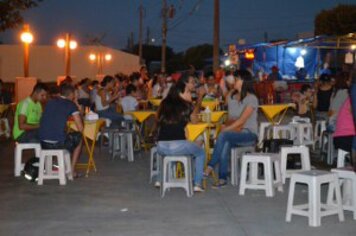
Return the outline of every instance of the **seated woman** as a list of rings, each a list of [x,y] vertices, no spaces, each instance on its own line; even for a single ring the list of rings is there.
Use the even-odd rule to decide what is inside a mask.
[[[121,126],[121,122],[125,120],[123,116],[121,114],[117,113],[115,109],[109,106],[113,103],[119,98],[119,93],[116,91],[112,91],[114,90],[115,80],[112,76],[105,76],[102,81],[101,84],[102,89],[98,92],[98,94],[95,98],[95,104],[99,117],[105,118],[110,120],[112,122],[111,126],[115,127],[119,127]]]
[[[242,112],[237,120],[232,120],[222,127],[222,130],[218,137],[213,153],[212,157],[204,174],[207,176],[212,172],[215,166],[219,163],[219,182],[213,186],[216,187],[221,187],[227,185],[228,166],[231,150],[234,147],[255,145],[257,138],[257,123],[258,101],[257,97],[254,94],[253,80],[251,74],[247,71],[240,71],[235,84],[235,88],[240,94],[241,104],[243,107]]]
[[[157,118],[158,134],[158,140],[157,151],[162,155],[191,155],[195,158],[194,191],[199,192],[205,191],[201,188],[202,184],[205,158],[205,150],[196,144],[187,140],[186,134],[187,134],[185,126],[190,122],[194,123],[198,121],[198,114],[200,107],[203,93],[201,92],[195,107],[193,106],[191,92],[195,86],[194,77],[187,75],[185,75],[180,78],[176,84],[172,86],[166,98],[162,101],[158,110]],[[157,181],[156,186],[160,183]]]
[[[331,78],[332,77],[327,74],[322,74],[319,79],[319,81],[316,81],[314,91],[315,89],[315,94],[313,98],[313,106],[316,112],[315,117],[316,120],[327,120],[328,118],[328,113],[330,105],[330,102],[333,91],[333,87],[331,82]]]

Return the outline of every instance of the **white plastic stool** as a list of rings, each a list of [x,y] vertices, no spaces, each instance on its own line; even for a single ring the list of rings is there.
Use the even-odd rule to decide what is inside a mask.
[[[286,178],[290,178],[292,173],[297,173],[303,171],[307,171],[311,170],[309,148],[306,146],[283,146],[282,145],[280,154],[281,156],[281,171],[282,181],[284,185],[285,183]],[[287,158],[289,154],[300,154],[301,162],[301,169],[287,169]]]
[[[150,153],[150,178],[149,183],[152,183],[153,178],[159,175],[160,171],[161,157],[158,153],[157,151],[157,147],[155,146],[151,148]]]
[[[317,143],[319,148],[320,149],[322,145],[322,135],[323,133],[326,129],[326,121],[324,120],[317,120],[315,125],[314,132],[314,147],[315,147]]]
[[[338,214],[339,221],[344,221],[344,216],[342,208],[340,185],[339,186],[338,176],[334,173],[332,173],[327,171],[315,170],[297,173],[293,173],[291,177],[288,199],[286,219],[287,223],[291,221],[292,214],[294,214],[309,217],[309,226],[317,227],[321,225],[321,217]],[[299,205],[293,205],[294,198],[295,188],[296,183],[308,184],[308,203]],[[321,185],[327,183],[329,184],[328,200],[335,189],[336,197],[336,204],[332,203],[329,201],[325,204],[321,203],[320,195]]]
[[[242,160],[239,195],[244,195],[246,189],[260,189],[265,190],[267,197],[274,197],[274,188],[277,187],[279,191],[283,192],[283,187],[281,179],[280,164],[280,158],[278,154],[266,153],[252,153],[243,155]],[[264,180],[258,179],[258,165],[259,163],[263,164],[264,168]],[[250,163],[250,167],[249,182],[247,182],[247,170]],[[273,179],[275,175],[275,180]]]
[[[337,152],[337,168],[345,167],[345,161],[346,155],[347,155],[350,153],[341,149],[338,149]]]
[[[279,139],[281,138],[293,140],[295,133],[294,135],[294,130],[292,126],[290,125],[275,125],[270,127],[270,130],[272,130],[272,135],[273,139]]]
[[[295,123],[299,122],[304,123],[308,123],[312,122],[310,120],[310,118],[297,116],[294,116],[292,119],[291,123]]]
[[[112,144],[112,157],[114,158],[117,153],[119,152],[122,159],[126,154],[129,162],[133,162],[134,160],[133,139],[133,135],[134,131],[126,130],[120,130],[122,131],[114,132],[112,136],[113,137]]]
[[[68,177],[68,179],[73,180],[73,177],[71,169],[71,165],[70,154],[67,150],[63,149],[49,149],[47,150],[41,150],[39,166],[38,185],[42,185],[43,184],[43,180],[48,179],[58,179],[61,186],[66,184],[66,174]],[[58,165],[58,172],[56,171],[57,172],[52,171],[53,166],[52,159],[53,155],[57,157]]]
[[[327,164],[331,165],[333,164],[334,154],[333,134],[333,133],[326,131],[324,131],[322,135],[322,145],[320,151],[320,157],[324,157],[323,156],[326,152],[326,160]]]
[[[310,123],[297,123],[297,127],[296,142],[295,144],[298,145],[313,145],[314,148],[313,130],[312,124]]]
[[[266,129],[272,125],[270,122],[260,122],[259,125],[259,130],[258,143],[258,147],[261,148],[262,148],[263,142],[265,138],[269,138],[270,137],[266,137]]]
[[[255,152],[255,147],[253,146],[248,146],[244,147],[240,147],[232,148],[231,151],[231,167],[230,171],[231,175],[231,183],[233,186],[237,186],[239,182],[239,169],[240,164],[239,163],[241,159],[244,154],[249,153]]]
[[[356,173],[352,170],[344,168],[339,168],[335,169],[330,170],[337,174],[340,180],[342,180],[342,190],[343,188],[342,195],[342,199],[343,209],[349,211],[353,212],[353,219],[356,220]]]
[[[187,156],[165,156],[161,159],[163,159],[161,177],[161,195],[162,199],[165,195],[165,191],[168,189],[173,188],[184,188],[186,191],[187,197],[191,197],[193,195],[192,176],[192,172],[191,157]],[[184,170],[184,178],[179,179],[175,177],[175,168],[172,168],[173,166],[176,162],[181,162],[183,166]]]
[[[14,174],[16,176],[20,176],[22,171],[24,167],[24,165],[22,162],[22,152],[25,150],[34,150],[35,152],[35,156],[38,157],[40,156],[41,148],[40,144],[38,143],[17,143],[16,141],[15,147]]]

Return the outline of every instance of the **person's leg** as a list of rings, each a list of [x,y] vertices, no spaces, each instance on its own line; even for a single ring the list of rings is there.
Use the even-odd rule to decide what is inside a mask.
[[[254,145],[258,137],[254,134],[249,132],[237,132],[229,131],[227,132],[223,132],[219,134],[216,144],[214,148],[213,154],[212,158],[208,164],[208,170],[205,172],[208,176],[217,163],[220,163],[219,170],[219,179],[226,180],[228,171],[228,165],[230,158],[231,147],[239,146],[243,146]]]
[[[229,160],[230,162],[231,149],[232,147],[253,145],[256,143],[257,137],[255,134],[248,132],[224,132],[225,134],[224,133],[225,144],[224,144],[220,154],[219,176],[219,179],[222,180],[226,181],[227,180],[228,172]]]
[[[40,142],[38,133],[38,129],[32,129],[34,130],[29,130],[24,132],[17,140],[20,143],[38,143]]]
[[[71,166],[73,176],[77,176],[75,169],[75,167],[79,159],[81,153],[82,145],[82,134],[79,132],[72,132],[67,134],[66,140],[64,145],[66,150],[67,149],[70,152],[72,157]]]

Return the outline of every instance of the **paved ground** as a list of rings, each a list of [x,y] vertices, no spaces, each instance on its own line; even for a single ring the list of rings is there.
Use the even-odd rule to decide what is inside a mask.
[[[134,236],[147,235],[214,235],[237,235],[241,236],[274,235],[356,235],[356,223],[349,212],[345,212],[345,222],[338,222],[336,215],[322,218],[322,226],[317,228],[310,228],[305,217],[294,216],[291,223],[285,223],[285,218],[287,198],[287,184],[284,193],[279,193],[273,198],[266,198],[262,192],[249,190],[245,196],[238,196],[236,188],[229,186],[220,190],[213,190],[209,187],[208,191],[202,194],[196,194],[191,198],[187,198],[183,190],[171,190],[163,200],[159,196],[159,191],[152,186],[148,184],[148,168],[149,164],[148,155],[137,157],[134,163],[129,163],[125,160],[109,160],[106,153],[96,153],[98,172],[89,176],[77,179],[66,186],[59,186],[57,181],[46,181],[44,186],[38,186],[21,178],[13,178],[13,144],[9,142],[0,142],[0,200],[1,204],[0,217],[0,235],[130,235]],[[297,189],[297,201],[301,202],[307,199],[306,189],[302,186]]]

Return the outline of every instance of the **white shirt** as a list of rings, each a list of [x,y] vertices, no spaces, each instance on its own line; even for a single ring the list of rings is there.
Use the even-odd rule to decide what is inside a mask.
[[[125,96],[121,101],[121,105],[124,113],[126,112],[133,111],[137,110],[138,102],[136,98],[132,96],[128,95],[130,96]],[[128,115],[123,116],[127,119],[132,119],[132,117]]]

